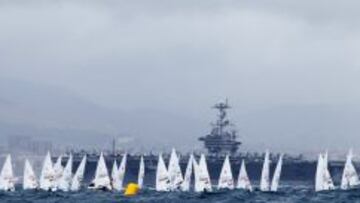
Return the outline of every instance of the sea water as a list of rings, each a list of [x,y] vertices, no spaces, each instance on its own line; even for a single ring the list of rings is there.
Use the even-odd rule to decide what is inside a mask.
[[[211,193],[204,194],[191,192],[156,192],[150,188],[142,190],[136,197],[126,197],[119,192],[109,192],[85,190],[85,189],[78,192],[56,192],[34,191],[23,191],[20,189],[14,192],[0,192],[0,202],[23,203],[29,203],[33,202],[40,203],[64,203],[68,202],[81,203],[102,203],[123,202],[166,203],[177,202],[181,203],[190,202],[202,203],[221,202],[225,203],[229,202],[300,202],[298,203],[309,202],[360,202],[360,189],[357,189],[346,191],[337,190],[324,192],[314,192],[313,182],[282,182],[279,192],[273,193],[266,193],[256,190],[252,192],[248,192],[240,190],[224,191],[215,191]]]

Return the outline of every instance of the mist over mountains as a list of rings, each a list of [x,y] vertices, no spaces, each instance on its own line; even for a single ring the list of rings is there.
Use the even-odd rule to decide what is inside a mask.
[[[117,138],[119,148],[142,151],[153,150],[157,151],[168,150],[173,146],[183,151],[190,151],[202,148],[202,143],[198,142],[197,138],[209,132],[210,128],[209,123],[215,119],[215,111],[206,106],[199,113],[208,110],[209,115],[199,115],[198,119],[184,116],[187,112],[176,114],[160,108],[149,109],[147,108],[131,110],[106,108],[84,99],[72,92],[61,88],[28,82],[6,79],[2,78],[0,82],[0,136],[4,141],[7,136],[18,135],[24,135],[52,141],[55,146],[94,149],[111,149],[111,138]],[[239,137],[243,144],[240,150],[261,151],[267,149],[290,152],[313,152],[327,148],[340,151],[352,146],[355,142],[359,142],[358,135],[360,128],[357,122],[360,118],[360,109],[344,106],[310,105],[294,105],[260,109],[245,109],[232,104],[234,108],[229,112],[229,116],[239,132]]]

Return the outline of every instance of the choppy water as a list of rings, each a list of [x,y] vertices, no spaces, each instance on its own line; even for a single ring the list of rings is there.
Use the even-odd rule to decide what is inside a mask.
[[[141,191],[139,195],[135,197],[124,197],[121,193],[115,192],[90,191],[86,190],[74,193],[33,191],[25,191],[19,190],[15,192],[0,193],[0,202],[22,203],[33,202],[39,203],[72,202],[89,203],[134,202],[154,203],[189,202],[204,203],[219,202],[223,203],[232,202],[300,202],[360,202],[360,189],[348,191],[342,191],[338,190],[327,192],[315,193],[313,187],[310,183],[298,183],[285,183],[280,189],[279,193],[264,193],[259,191],[247,192],[239,190],[227,191],[219,191],[209,194],[199,194],[191,192],[174,192],[162,193],[153,191],[149,189],[147,190]]]

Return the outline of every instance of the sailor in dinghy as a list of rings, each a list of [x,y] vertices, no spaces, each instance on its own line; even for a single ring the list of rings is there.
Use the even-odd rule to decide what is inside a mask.
[[[110,178],[108,174],[108,172],[103,154],[101,151],[97,166],[95,173],[95,177],[88,187],[90,189],[99,190],[108,191],[112,190]]]

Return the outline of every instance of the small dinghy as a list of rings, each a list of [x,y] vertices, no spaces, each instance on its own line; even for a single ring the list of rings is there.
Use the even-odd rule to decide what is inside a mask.
[[[36,176],[32,167],[27,158],[25,161],[24,169],[23,184],[23,190],[34,190],[38,188],[38,184]]]
[[[184,180],[181,186],[181,190],[185,192],[189,191],[190,189],[191,180],[193,168],[194,157],[193,154],[191,154],[188,161],[184,177]]]
[[[62,155],[60,155],[57,159],[54,165],[53,166],[54,171],[55,173],[55,177],[56,187],[58,187],[60,183],[59,183],[63,173],[64,167],[63,169],[62,162]]]
[[[263,165],[261,174],[260,187],[260,191],[267,192],[270,190],[270,176],[269,178],[270,172],[270,161],[269,157],[270,155],[268,149],[265,154],[265,157]]]
[[[271,187],[271,191],[273,192],[277,192],[279,184],[282,168],[283,156],[282,154],[281,154],[277,163],[273,177]]]
[[[328,153],[327,150],[324,156],[324,163],[323,167],[324,167],[325,174],[324,178],[325,178],[324,182],[324,186],[325,190],[334,190],[335,188],[334,184],[329,171],[328,166]]]
[[[252,191],[252,188],[250,180],[248,176],[244,160],[242,160],[241,166],[238,178],[237,187],[238,189],[249,190],[247,191]]]
[[[66,192],[70,190],[71,183],[72,179],[72,166],[73,158],[71,154],[70,154],[69,158],[65,167],[63,171],[62,176],[59,181],[58,184],[58,188],[61,190]]]
[[[139,165],[138,180],[138,186],[140,189],[143,188],[143,185],[145,173],[145,165],[143,156],[141,156]]]
[[[115,169],[113,180],[113,189],[118,190],[116,191],[121,191],[123,188],[123,182],[125,174],[126,168],[127,158],[127,154],[123,154],[125,155],[123,156],[119,167],[116,171]]]
[[[114,188],[115,181],[118,171],[118,166],[115,158],[113,164],[113,165],[111,173],[112,184]]]
[[[112,189],[111,184],[110,178],[108,172],[103,154],[104,153],[101,153],[98,161],[97,166],[95,173],[95,177],[88,187],[89,189],[100,190],[108,191]]]
[[[168,171],[170,179],[170,190],[179,190],[181,187],[182,182],[183,184],[183,178],[181,170],[179,163],[179,159],[174,148],[172,150],[169,162]]]
[[[12,166],[11,160],[11,156],[9,155],[7,155],[5,162],[2,169],[0,173],[0,190],[7,191],[15,191],[15,179]]]
[[[234,183],[233,176],[231,168],[230,159],[229,161],[229,156],[227,155],[224,161],[219,178],[218,185],[218,189],[227,189],[231,190],[234,189]]]
[[[161,153],[159,156],[156,173],[156,191],[169,191],[170,189],[170,179],[169,174],[163,159]]]
[[[334,185],[329,172],[328,168],[328,164],[327,151],[325,155],[319,154],[316,171],[315,180],[315,190],[316,192],[323,191],[332,190],[334,189]]]
[[[48,152],[45,158],[41,172],[40,181],[40,189],[47,191],[56,191],[57,189],[57,185],[55,177],[55,171],[52,164],[50,152]]]
[[[345,165],[343,171],[340,188],[343,190],[347,190],[355,187],[359,185],[360,183],[358,175],[354,166],[352,162],[352,156],[353,158],[352,150],[350,149],[346,159]]]
[[[71,188],[70,186],[71,191],[77,191],[81,188],[81,184],[84,177],[85,168],[86,164],[86,160],[87,158],[85,154],[77,169],[71,183]]]
[[[210,178],[206,162],[206,159],[204,154],[201,154],[201,155],[199,163],[198,165],[194,159],[194,168],[195,182],[195,186],[194,188],[195,192],[210,192],[212,191],[212,187]]]

